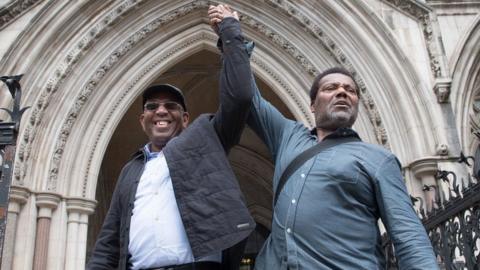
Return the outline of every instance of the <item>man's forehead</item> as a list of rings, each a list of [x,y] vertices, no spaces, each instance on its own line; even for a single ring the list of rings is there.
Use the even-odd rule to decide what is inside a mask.
[[[319,86],[323,84],[330,83],[338,83],[355,85],[355,83],[351,77],[347,75],[340,73],[332,73],[323,77],[319,82]]]

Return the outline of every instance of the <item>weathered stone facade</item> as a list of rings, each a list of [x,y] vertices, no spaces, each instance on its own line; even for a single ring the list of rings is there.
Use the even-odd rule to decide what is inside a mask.
[[[0,2],[0,75],[25,74],[21,82],[24,93],[22,104],[32,106],[24,116],[19,137],[9,208],[7,234],[1,269],[84,269],[85,259],[106,210],[117,172],[129,153],[144,141],[136,121],[140,108],[138,97],[144,88],[157,81],[175,83],[185,90],[193,116],[216,108],[216,77],[219,65],[215,34],[210,30],[207,18],[207,6],[218,1],[196,0],[155,1],[150,0],[82,1],[13,0]],[[354,72],[361,89],[362,99],[359,118],[355,126],[364,140],[383,145],[395,153],[402,162],[409,192],[416,197],[427,198],[421,186],[438,184],[434,177],[436,169],[453,170],[461,179],[470,169],[454,161],[461,151],[472,156],[479,142],[471,132],[480,129],[480,1],[412,0],[315,1],[271,0],[225,0],[239,12],[246,36],[257,43],[251,64],[264,95],[288,115],[311,126],[314,122],[310,109],[308,90],[315,75],[326,68],[339,64]],[[248,129],[239,146],[233,150],[230,157],[255,219],[266,228],[270,227],[273,165],[266,149]],[[0,91],[0,108],[12,106],[10,96],[3,85]],[[0,119],[6,120],[6,115],[0,111]]]

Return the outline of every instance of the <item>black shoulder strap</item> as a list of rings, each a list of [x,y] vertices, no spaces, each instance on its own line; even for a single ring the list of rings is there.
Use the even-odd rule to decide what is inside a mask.
[[[289,177],[300,167],[307,161],[322,151],[331,147],[344,143],[358,141],[360,140],[356,137],[344,137],[346,138],[332,139],[328,139],[321,142],[313,146],[296,156],[286,168],[283,172],[280,178],[279,183],[276,190],[274,198],[274,206],[277,204],[278,197],[284,186]]]

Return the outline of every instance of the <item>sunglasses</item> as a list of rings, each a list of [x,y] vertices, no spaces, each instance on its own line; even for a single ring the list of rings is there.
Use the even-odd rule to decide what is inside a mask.
[[[179,104],[176,102],[171,101],[167,102],[148,102],[144,105],[144,109],[148,111],[155,111],[161,106],[162,106],[168,111],[179,111],[183,110],[183,107]]]

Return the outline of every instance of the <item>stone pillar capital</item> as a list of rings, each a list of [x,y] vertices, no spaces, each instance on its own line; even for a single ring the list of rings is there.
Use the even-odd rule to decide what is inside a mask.
[[[27,188],[25,187],[12,185],[10,188],[10,193],[9,198],[10,202],[16,203],[20,205],[22,205],[26,203],[31,193],[31,191]]]
[[[36,196],[36,204],[39,209],[38,218],[51,218],[52,212],[55,208],[56,209],[61,199],[61,197],[59,194],[47,192],[41,192],[43,193],[38,193]]]
[[[437,172],[438,168],[438,158],[431,157],[427,157],[425,158],[417,159],[410,164],[410,167],[416,178],[421,178],[428,175],[433,176]]]
[[[72,213],[86,214],[89,215],[93,213],[94,213],[95,207],[97,203],[95,200],[91,200],[79,197],[71,197],[66,200],[67,207],[67,211],[69,214]]]

